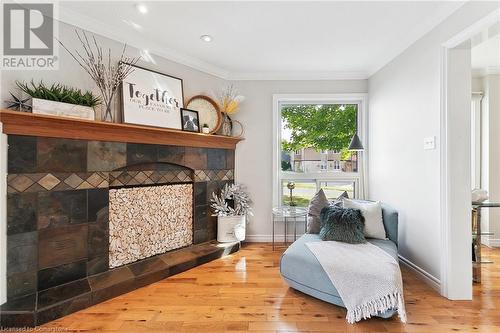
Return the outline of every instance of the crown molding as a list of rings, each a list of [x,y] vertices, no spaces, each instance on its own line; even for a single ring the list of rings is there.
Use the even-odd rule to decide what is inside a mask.
[[[274,72],[271,71],[267,72],[240,72],[230,73],[227,80],[236,81],[244,81],[249,80],[253,81],[262,80],[267,80],[271,81],[274,80],[278,81],[283,80],[325,80],[367,80],[370,73],[358,71],[306,71]]]
[[[72,10],[59,6],[59,17],[56,18],[61,22],[77,27],[113,40],[124,43],[139,50],[146,50],[150,53],[198,70],[223,79],[227,79],[229,72],[222,68],[213,65],[209,63],[193,57],[184,54],[163,46],[159,46],[157,42],[152,41],[146,37],[138,38],[134,36],[128,36],[126,41],[117,28],[94,19],[86,15],[83,15]]]

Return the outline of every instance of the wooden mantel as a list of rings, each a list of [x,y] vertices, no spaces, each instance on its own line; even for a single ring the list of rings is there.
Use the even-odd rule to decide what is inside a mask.
[[[65,138],[86,140],[107,141],[137,143],[170,145],[194,147],[214,148],[235,149],[238,142],[242,140],[241,138],[187,132],[183,131],[136,125],[111,123],[107,122],[93,121],[73,118],[42,115],[8,110],[0,110],[0,120],[3,124],[3,133],[7,134],[48,137]]]

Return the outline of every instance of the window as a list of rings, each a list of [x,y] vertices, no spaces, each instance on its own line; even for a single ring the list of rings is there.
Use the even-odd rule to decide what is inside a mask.
[[[346,191],[350,197],[361,197],[364,189],[364,179],[359,169],[363,162],[362,157],[356,152],[349,151],[348,146],[352,137],[356,132],[363,141],[363,111],[365,96],[357,94],[342,96],[333,95],[316,99],[312,96],[307,95],[303,98],[294,95],[282,96],[275,96],[275,151],[274,155],[277,167],[273,175],[275,180],[274,191],[274,203],[285,205],[290,204],[290,191],[286,185],[292,181],[296,184],[292,192],[293,201],[301,206],[307,206],[310,200],[319,189],[323,188],[329,198],[333,199]]]

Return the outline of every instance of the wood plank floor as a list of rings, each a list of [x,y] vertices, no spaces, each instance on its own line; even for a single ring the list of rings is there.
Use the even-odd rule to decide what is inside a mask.
[[[451,302],[442,297],[422,282],[408,269],[403,268],[408,324],[402,325],[396,317],[388,320],[374,318],[354,325],[347,324],[345,320],[345,310],[313,298],[288,288],[279,276],[279,261],[282,250],[273,252],[269,244],[251,244],[245,246],[240,252],[204,265],[44,325],[38,329],[65,332],[79,331],[134,332],[255,332],[441,332],[500,332],[500,250],[485,250],[485,256],[498,264],[488,265],[483,269],[483,284],[474,286],[474,301]]]

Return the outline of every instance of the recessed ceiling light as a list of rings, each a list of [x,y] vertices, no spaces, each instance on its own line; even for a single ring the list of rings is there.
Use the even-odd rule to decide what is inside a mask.
[[[146,5],[144,4],[138,4],[137,3],[136,8],[141,14],[146,14],[148,11],[148,9]]]
[[[199,37],[201,38],[200,39],[206,42],[211,42],[213,38],[211,37],[213,36],[207,35],[203,35]]]

